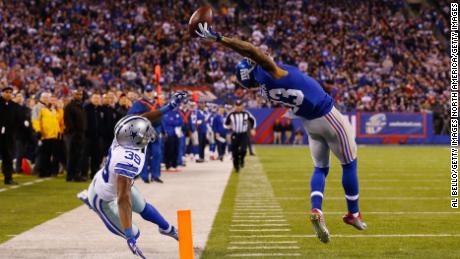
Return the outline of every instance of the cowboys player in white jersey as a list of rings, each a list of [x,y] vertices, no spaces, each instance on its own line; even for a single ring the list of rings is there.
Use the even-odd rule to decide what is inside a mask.
[[[104,167],[96,174],[88,189],[80,192],[77,196],[99,215],[102,221],[111,232],[126,239],[131,252],[141,257],[146,258],[136,244],[136,240],[140,234],[139,228],[132,221],[132,211],[140,214],[142,218],[159,226],[159,233],[178,239],[178,235],[175,227],[169,224],[154,207],[145,200],[140,192],[134,185],[134,178],[140,174],[144,165],[146,156],[146,145],[157,137],[151,122],[159,119],[164,114],[174,109],[187,98],[187,92],[176,92],[169,103],[158,110],[152,111],[136,116],[127,116],[123,118],[116,124],[114,133],[115,137],[109,151],[109,155]]]

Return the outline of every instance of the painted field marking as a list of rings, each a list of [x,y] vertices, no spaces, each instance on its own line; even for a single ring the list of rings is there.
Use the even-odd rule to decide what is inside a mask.
[[[367,235],[361,234],[354,235],[346,234],[341,234],[331,235],[331,237],[336,238],[392,238],[415,237],[460,237],[460,234],[444,234],[439,234],[371,234]],[[230,236],[230,238],[239,238],[237,239],[246,238],[317,238],[317,235],[246,235],[242,236]]]
[[[248,211],[252,211],[257,212],[257,211],[274,212],[279,212],[283,210],[281,208],[275,209],[265,209],[257,208],[253,209],[247,208],[235,208],[234,211],[237,212]]]
[[[237,215],[241,216],[248,215],[282,215],[285,213],[279,212],[238,212],[240,213],[235,213],[232,215]]]
[[[363,214],[366,215],[385,215],[389,214],[400,215],[412,215],[410,214],[419,215],[430,215],[441,214],[439,215],[448,214],[460,214],[460,211],[448,211],[444,212],[440,211],[428,212],[421,212],[401,211],[397,211],[393,212],[389,211],[385,212],[370,212],[364,211]],[[294,211],[286,211],[282,213],[284,214],[295,215],[304,215],[308,214],[308,212]],[[343,215],[346,213],[344,212],[323,212],[324,214],[335,215]]]
[[[48,180],[52,179],[54,179],[50,177],[48,178],[38,179],[31,181],[30,181],[16,185],[14,185],[10,187],[0,189],[0,192],[4,192],[5,191],[17,189],[24,186],[28,186]]]
[[[251,257],[298,257],[302,256],[302,254],[296,253],[241,253],[237,254],[227,254],[226,257],[244,257],[242,258]]]
[[[300,247],[296,246],[256,246],[252,247],[248,246],[230,246],[232,247],[227,247],[227,250],[287,250],[300,249]]]
[[[258,227],[275,226],[289,226],[289,224],[285,223],[283,224],[233,224],[229,226],[234,227]]]
[[[363,196],[365,197],[359,197],[359,200],[437,200],[450,199],[452,198],[447,196],[443,197],[406,197],[402,196],[398,197],[399,196],[385,197],[369,197]],[[310,198],[306,196],[305,196],[280,196],[275,199],[280,200],[305,200]],[[345,197],[329,197],[325,196],[324,200],[345,200]]]
[[[401,190],[401,186],[381,187],[361,187],[360,185],[360,191],[363,190]],[[441,186],[442,187],[432,187],[412,186],[407,186],[409,187],[404,187],[404,190],[444,190],[445,188]],[[276,189],[283,190],[290,190],[295,191],[299,190],[300,191],[306,191],[310,192],[310,187],[280,187]],[[342,187],[326,187],[326,192],[329,190],[340,190],[344,191]]]
[[[446,180],[440,179],[420,179],[414,178],[416,179],[368,179],[358,180],[361,182],[399,182],[403,181],[416,182],[443,182]],[[289,182],[300,183],[304,184],[308,182],[310,180],[307,178],[303,178],[299,179],[279,179],[271,180],[271,182]],[[342,180],[335,179],[331,179],[327,181],[330,182],[342,182]]]
[[[239,204],[234,207],[237,209],[247,209],[251,208],[260,209],[264,208],[267,209],[278,209],[282,208],[278,205],[239,205]]]
[[[232,241],[228,243],[233,244],[267,244],[295,244],[299,242],[295,240],[291,240],[289,241]]]
[[[248,222],[285,222],[288,220],[284,219],[252,219],[240,220],[232,219],[232,222],[243,222],[241,223]]]
[[[245,216],[247,215],[242,216],[244,215],[239,216],[241,215],[235,215],[232,217],[237,218],[281,218],[284,216],[278,215],[259,215],[261,216],[257,215],[258,216],[251,215]]]
[[[229,229],[230,232],[287,232],[292,230],[288,228],[276,228],[274,229]]]

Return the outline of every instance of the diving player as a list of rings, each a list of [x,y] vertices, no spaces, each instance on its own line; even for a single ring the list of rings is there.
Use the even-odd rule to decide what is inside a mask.
[[[318,238],[325,243],[329,242],[331,236],[326,226],[322,210],[322,203],[324,194],[325,180],[329,170],[330,158],[330,149],[341,162],[343,171],[342,180],[348,212],[343,218],[344,223],[351,225],[360,230],[364,230],[368,227],[362,220],[358,203],[357,148],[354,133],[350,124],[344,116],[335,108],[333,100],[323,89],[317,81],[301,72],[298,68],[288,65],[275,63],[272,58],[267,55],[250,43],[238,39],[225,37],[214,31],[204,23],[200,23],[197,35],[204,39],[215,41],[237,52],[246,58],[236,65],[237,79],[241,86],[248,88],[260,87],[260,94],[265,98],[271,101],[282,105],[291,109],[293,113],[303,119],[303,123],[309,135],[309,145],[315,168],[311,180],[311,202],[312,208],[310,219]]]
[[[134,178],[140,174],[146,159],[146,145],[157,137],[151,122],[159,119],[164,114],[174,109],[187,98],[187,92],[177,92],[169,103],[160,109],[137,115],[128,115],[119,120],[115,127],[114,133],[115,137],[109,151],[109,155],[104,167],[98,171],[88,189],[80,192],[77,196],[99,215],[102,221],[111,232],[126,239],[129,247],[132,252],[140,257],[145,258],[142,252],[136,245],[136,241],[140,234],[139,228],[132,221],[132,211],[140,214],[142,218],[159,226],[159,232],[178,240],[178,235],[175,227],[169,224],[151,204],[146,202],[142,195],[134,185]]]

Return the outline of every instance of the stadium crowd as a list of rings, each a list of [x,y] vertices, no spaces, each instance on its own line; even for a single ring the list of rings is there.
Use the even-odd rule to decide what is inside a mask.
[[[87,125],[66,121],[78,131],[85,129],[85,138],[98,138],[106,148],[111,137],[112,130],[106,131],[92,126],[112,128],[116,119],[125,114],[143,93],[146,85],[160,83],[166,94],[176,86],[208,86],[224,103],[231,103],[236,99],[242,99],[248,108],[271,106],[255,92],[238,88],[233,73],[235,64],[241,57],[235,54],[190,38],[187,28],[188,18],[201,1],[89,1],[39,0],[33,1],[0,1],[0,89],[12,88],[12,99],[22,107],[20,125],[30,125],[22,127],[25,142],[34,138],[41,147],[37,158],[39,174],[44,176],[56,174],[59,163],[65,161],[63,141],[68,130],[64,114],[69,102],[76,106],[84,105],[86,114],[104,114],[104,123],[87,121]],[[215,2],[214,27],[226,36],[236,36],[253,42],[271,54],[276,61],[295,65],[321,82],[335,99],[337,108],[343,111],[433,111],[435,131],[444,134],[448,132],[449,60],[445,42],[434,34],[434,28],[445,30],[447,22],[432,8],[421,9],[419,16],[408,13],[402,0],[371,1],[269,0]],[[88,161],[81,162],[88,168],[100,163],[101,154],[87,154]],[[29,149],[19,140],[15,144],[19,153],[33,154],[24,150]],[[161,77],[154,72],[158,64],[161,68]],[[83,153],[96,152],[87,147],[82,149]],[[36,119],[51,120],[44,122],[42,128]],[[48,160],[49,156],[58,157],[57,162]],[[441,5],[442,11],[446,12],[444,0]]]

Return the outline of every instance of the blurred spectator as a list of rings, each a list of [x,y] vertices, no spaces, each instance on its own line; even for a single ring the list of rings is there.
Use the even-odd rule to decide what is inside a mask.
[[[178,111],[174,110],[164,115],[162,119],[165,130],[165,136],[164,155],[164,159],[166,170],[169,170],[171,167],[173,170],[177,170],[178,144],[179,145],[178,141],[178,137],[177,133],[176,128],[181,126],[183,123],[183,119]]]
[[[282,125],[282,134],[284,135],[285,143],[285,144],[289,144],[291,143],[291,139],[293,131],[294,131],[294,127],[293,127],[291,119],[287,118]]]
[[[17,172],[22,172],[22,160],[27,158],[32,160],[29,152],[30,148],[34,143],[34,139],[32,126],[30,118],[31,118],[31,110],[25,103],[23,94],[17,93],[13,100],[14,102],[18,104],[17,117],[19,122],[15,139],[16,143],[16,163],[15,167]]]
[[[102,161],[102,154],[101,147],[102,149],[101,130],[103,120],[101,108],[101,94],[96,93],[91,96],[89,103],[84,106],[86,116],[86,120],[85,145],[84,149],[82,166],[83,170],[82,177],[87,179],[88,173],[88,167],[90,170],[90,178],[92,179],[99,169]]]
[[[119,118],[119,115],[115,107],[115,96],[112,92],[108,92],[102,96],[102,104],[101,108],[102,118],[100,132],[101,130],[102,143],[102,147],[101,151],[103,156],[108,156],[108,151],[112,143],[114,136],[114,129],[117,122]]]
[[[279,119],[277,119],[274,124],[273,127],[273,134],[274,139],[273,140],[273,144],[281,144],[282,142],[282,127],[281,120]]]
[[[65,127],[64,138],[66,143],[67,163],[66,168],[67,172],[66,181],[83,181],[84,172],[82,167],[83,159],[83,150],[85,146],[85,135],[87,123],[87,119],[83,105],[83,94],[81,90],[75,90],[73,93],[73,97],[71,101],[64,109],[64,121]]]
[[[297,145],[302,145],[303,143],[304,134],[302,130],[302,129],[298,128],[295,134],[294,143],[292,144]]]
[[[35,132],[37,132],[39,141],[39,147],[37,155],[37,161],[34,167],[34,172],[40,177],[57,176],[59,168],[58,139],[60,131],[59,117],[57,109],[51,102],[52,95],[46,92],[41,94],[41,101],[42,107],[38,112],[38,116],[35,121],[32,122]]]
[[[4,184],[13,185],[17,184],[12,178],[13,170],[12,159],[13,161],[14,144],[14,140],[16,136],[16,131],[21,123],[18,119],[17,113],[19,108],[17,104],[12,101],[12,87],[8,86],[1,89],[0,108],[0,153],[2,161],[2,172],[4,176]]]

